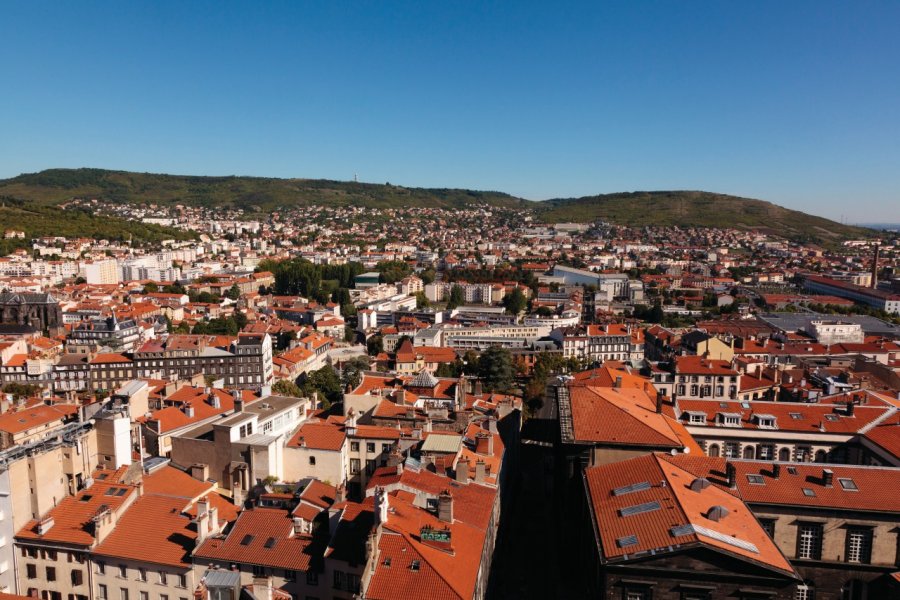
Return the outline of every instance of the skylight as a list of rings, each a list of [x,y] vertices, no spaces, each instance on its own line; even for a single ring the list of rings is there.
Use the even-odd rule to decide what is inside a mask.
[[[620,516],[631,516],[659,510],[662,506],[656,501],[649,502],[631,506],[620,509]]]
[[[847,491],[858,491],[858,488],[853,479],[849,478],[839,478],[838,480],[842,488]]]
[[[410,569],[413,571],[419,571],[420,567],[420,561],[418,560],[413,560],[410,565]]]
[[[816,495],[815,491],[809,488],[802,488],[804,495],[808,497],[816,497]]]
[[[619,547],[623,548],[635,545],[639,542],[636,535],[629,535],[617,539],[616,542]]]
[[[747,474],[747,478],[750,484],[759,485],[764,485],[764,479],[762,475],[756,474]]]
[[[612,491],[613,496],[619,496],[635,492],[646,490],[651,488],[650,482],[641,482],[617,488]]]
[[[264,545],[265,548],[269,549],[273,548],[276,544],[277,539],[273,537],[269,537],[266,541]]]
[[[240,543],[240,545],[247,546],[251,544],[254,538],[255,537],[251,534],[246,534],[242,539]]]

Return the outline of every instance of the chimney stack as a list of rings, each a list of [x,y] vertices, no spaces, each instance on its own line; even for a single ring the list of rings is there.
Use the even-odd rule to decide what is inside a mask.
[[[878,265],[880,250],[880,244],[875,244],[873,260],[872,266],[871,281],[871,289],[877,289],[878,281]]]
[[[486,465],[484,461],[478,460],[475,465],[475,476],[474,481],[477,483],[483,483],[486,478]]]
[[[618,389],[622,387],[622,377],[620,376],[616,376],[615,381],[613,387],[617,389]]]
[[[829,488],[833,487],[833,483],[834,475],[833,471],[830,469],[823,469],[823,481],[825,488]]]
[[[777,463],[773,465],[772,471],[772,475],[775,480],[780,479],[781,465]]]
[[[664,396],[661,391],[657,391],[656,398],[656,406],[655,411],[658,415],[662,413],[663,401]]]
[[[736,488],[736,469],[732,463],[728,462],[726,465],[726,476],[728,487],[732,489]]]
[[[271,577],[265,576],[261,577],[254,577],[251,588],[253,597],[257,600],[273,600],[273,586]]]
[[[439,520],[449,523],[453,523],[453,500],[452,496],[448,490],[443,490],[438,497],[438,512],[437,516]]]
[[[455,473],[455,480],[460,483],[467,483],[469,474],[469,460],[466,458],[460,458],[457,462]]]

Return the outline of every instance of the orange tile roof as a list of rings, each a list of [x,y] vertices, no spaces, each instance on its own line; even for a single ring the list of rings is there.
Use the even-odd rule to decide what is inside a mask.
[[[78,413],[78,406],[71,404],[56,404],[52,405],[38,404],[31,407],[7,412],[0,415],[0,430],[12,434],[20,433],[36,427],[67,419]]]
[[[16,534],[16,538],[25,541],[44,541],[88,547],[94,543],[91,525],[92,519],[104,506],[116,512],[124,503],[133,499],[137,492],[135,486],[121,483],[95,480],[94,484],[74,496],[68,496],[48,513],[54,520],[54,525],[43,536],[37,533],[38,520],[31,520]],[[121,496],[119,490],[126,490]]]
[[[186,498],[151,494],[138,498],[119,520],[112,532],[94,550],[95,555],[120,558],[184,568],[191,568],[191,554],[197,534],[190,515],[185,512],[191,503]]]
[[[293,519],[287,510],[279,508],[256,508],[242,511],[226,538],[216,537],[207,540],[196,550],[195,555],[198,559],[257,565],[300,571],[308,571],[313,552],[311,538],[293,535]],[[266,547],[270,537],[275,541]]]
[[[740,498],[714,485],[696,492],[690,488],[695,475],[665,460],[666,455],[657,453],[587,469],[584,476],[604,562],[621,562],[638,558],[653,550],[657,554],[678,550],[683,551],[685,547],[702,546],[763,566],[789,576],[795,576],[794,569]],[[723,507],[728,515],[719,521],[707,518],[713,506]],[[643,483],[649,484],[638,491],[617,494],[615,490]],[[635,544],[623,545],[619,540],[635,535]],[[634,515],[622,513],[635,507],[645,508]],[[684,525],[684,530],[672,529]]]
[[[311,449],[333,451],[339,451],[342,447],[346,438],[343,426],[327,423],[320,421],[310,421],[303,424],[290,440],[287,446],[296,447],[306,447]]]

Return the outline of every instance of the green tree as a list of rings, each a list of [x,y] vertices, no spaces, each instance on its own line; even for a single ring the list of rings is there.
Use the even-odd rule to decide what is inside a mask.
[[[427,308],[431,306],[431,304],[424,292],[420,291],[415,294],[416,300],[416,308]]]
[[[383,343],[383,339],[381,335],[374,335],[368,339],[366,343],[367,349],[367,353],[371,356],[376,356],[382,352],[384,348]]]
[[[304,374],[303,379],[300,386],[303,391],[305,396],[311,397],[314,393],[318,394],[319,399],[323,401],[323,405],[327,408],[332,404],[341,400],[342,396],[342,387],[340,379],[331,365],[327,365],[320,369],[311,373]]]
[[[447,309],[453,309],[464,304],[465,302],[465,296],[463,288],[459,285],[453,285],[450,292],[449,299],[447,303]]]
[[[225,296],[230,299],[235,301],[239,299],[241,295],[241,291],[237,284],[233,284],[225,293]]]
[[[357,356],[344,363],[341,370],[341,383],[344,388],[349,387],[352,389],[357,387],[361,381],[363,372],[369,369],[370,363],[368,357]]]
[[[287,379],[283,379],[275,382],[272,387],[273,393],[284,396],[297,397],[303,397],[303,390],[295,383]]]
[[[507,349],[499,347],[491,347],[480,355],[478,359],[478,376],[482,379],[485,389],[489,391],[504,392],[512,388],[515,375],[515,370],[511,353]]]
[[[503,305],[509,314],[517,315],[524,311],[527,305],[527,300],[522,290],[517,287],[503,297]]]
[[[144,286],[144,293],[154,293],[158,292],[158,285],[154,282],[150,281],[152,282],[147,282]]]
[[[381,261],[376,266],[376,270],[381,274],[381,278],[384,283],[394,283],[409,275],[411,271],[409,264],[404,261]]]

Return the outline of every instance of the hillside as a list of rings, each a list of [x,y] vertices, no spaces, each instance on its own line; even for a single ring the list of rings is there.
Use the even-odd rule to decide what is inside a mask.
[[[12,230],[25,231],[26,240],[4,240],[0,248],[8,252],[15,248],[28,246],[27,240],[38,237],[61,236],[72,238],[82,237],[95,239],[122,240],[130,239],[137,244],[159,242],[166,239],[188,239],[194,237],[190,232],[175,229],[116,218],[95,216],[81,210],[65,210],[52,206],[43,206],[6,196],[0,195],[0,231]]]
[[[600,219],[617,224],[632,226],[665,226],[730,227],[760,230],[790,239],[828,242],[855,237],[865,237],[872,234],[872,230],[845,225],[820,217],[782,207],[766,201],[698,191],[654,191],[607,194],[587,197],[549,200],[542,203],[537,211],[541,219],[550,222],[572,221],[577,222],[590,222]]]
[[[167,175],[93,169],[52,169],[0,181],[0,195],[10,196],[41,204],[56,204],[75,198],[100,198],[113,201],[135,203],[180,204],[241,208],[245,210],[266,212],[281,207],[297,205],[360,205],[383,208],[410,207],[433,207],[456,208],[474,204],[486,204],[513,207],[531,203],[502,193],[451,189],[408,188],[386,184],[374,184],[323,180],[266,178],[237,176],[213,177]]]
[[[871,235],[871,230],[849,226],[759,200],[695,191],[632,192],[534,202],[514,197],[504,193],[453,189],[408,188],[394,185],[305,179],[283,179],[235,176],[215,177],[168,175],[92,169],[52,169],[0,181],[0,197],[18,200],[20,207],[33,210],[52,207],[75,198],[95,198],[126,203],[182,204],[211,207],[232,207],[263,213],[284,207],[310,205],[353,205],[377,208],[424,207],[459,208],[476,205],[531,209],[537,218],[546,222],[587,222],[599,219],[630,226],[657,225],[755,228],[790,239],[827,243],[849,238]],[[147,230],[147,235],[160,233]]]

